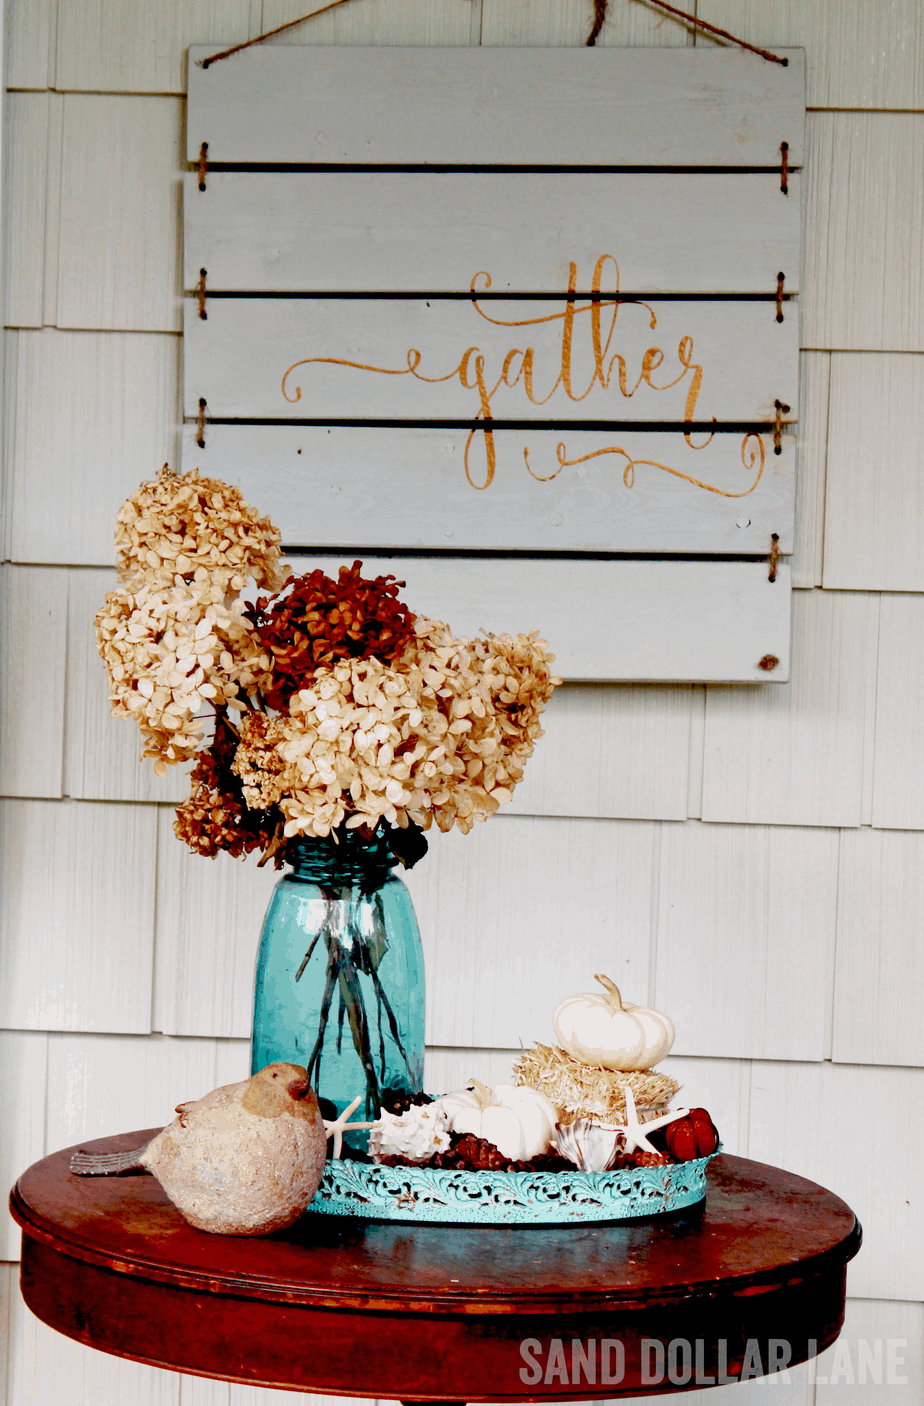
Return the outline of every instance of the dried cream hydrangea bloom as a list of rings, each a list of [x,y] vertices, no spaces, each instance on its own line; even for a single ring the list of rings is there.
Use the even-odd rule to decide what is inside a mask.
[[[202,722],[196,716],[205,701],[219,707],[253,686],[269,663],[242,617],[239,601],[226,607],[222,590],[203,580],[190,585],[121,587],[108,594],[96,618],[97,647],[105,665],[110,685],[113,716],[134,717],[145,741],[143,756],[154,758],[154,771],[163,776],[167,767],[192,758],[202,740]]]
[[[281,535],[268,518],[260,517],[243,498],[240,490],[217,479],[201,478],[196,470],[177,476],[166,464],[154,481],[143,483],[122,507],[116,519],[115,542],[120,561],[120,577],[128,582],[139,578],[152,585],[174,585],[178,576],[187,581],[207,579],[224,593],[240,591],[250,580],[272,591],[279,590],[287,573],[282,567],[278,546]]]
[[[218,708],[256,686],[270,662],[234,597],[249,581],[277,590],[284,579],[278,548],[280,532],[248,505],[237,488],[192,472],[178,476],[165,465],[155,481],[143,483],[119,510],[115,534],[121,585],[108,594],[96,618],[97,645],[108,673],[113,716],[134,717],[143,735],[145,756],[153,758],[155,773],[193,757],[202,740],[202,722],[195,716],[206,703]]]
[[[490,636],[483,639],[454,639],[446,624],[419,617],[416,626],[421,651],[419,658],[424,684],[420,699],[427,731],[437,740],[415,772],[415,792],[408,810],[409,817],[426,829],[434,818],[440,830],[449,830],[454,823],[467,834],[474,820],[485,820],[509,799],[538,737],[542,735],[538,719],[555,686],[560,682],[550,671],[554,657],[538,634]]]
[[[310,685],[291,697],[288,717],[244,716],[233,771],[241,778],[248,806],[261,809],[276,804],[285,816],[285,836],[325,836],[338,825],[374,827],[381,818],[404,827],[412,820],[427,829],[435,817],[438,828],[470,830],[475,820],[486,820],[511,793],[541,731],[537,719],[555,684],[544,643],[533,636],[502,636],[473,641],[454,638],[445,624],[418,618],[415,624],[417,640],[392,667],[373,659],[342,661],[332,668],[316,670]]]
[[[241,778],[248,804],[257,808],[277,803],[286,819],[285,835],[325,835],[349,817],[349,824],[374,826],[382,816],[394,821],[409,793],[405,786],[411,771],[405,759],[394,754],[410,732],[417,701],[407,676],[375,660],[342,661],[332,668],[316,670],[311,684],[290,699],[289,716],[269,719],[252,713],[242,720],[240,745],[232,768]]]

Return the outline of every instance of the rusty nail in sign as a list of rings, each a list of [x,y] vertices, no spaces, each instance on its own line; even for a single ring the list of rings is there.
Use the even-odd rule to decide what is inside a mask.
[[[767,654],[761,658],[758,664],[759,668],[765,671],[770,671],[777,667],[780,661],[777,657],[771,654]]]

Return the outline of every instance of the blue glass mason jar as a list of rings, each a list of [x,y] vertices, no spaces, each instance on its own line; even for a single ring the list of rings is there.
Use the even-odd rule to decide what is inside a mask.
[[[319,1097],[335,1105],[338,1114],[360,1094],[364,1098],[353,1117],[367,1122],[379,1116],[383,1092],[394,1089],[417,1094],[423,1087],[425,995],[423,957],[418,927],[408,889],[391,869],[394,862],[386,841],[378,835],[366,840],[353,829],[334,838],[301,838],[288,847],[292,868],[276,884],[263,924],[256,966],[251,1072],[277,1060],[303,1064]],[[351,1134],[346,1141],[365,1147],[368,1134]]]

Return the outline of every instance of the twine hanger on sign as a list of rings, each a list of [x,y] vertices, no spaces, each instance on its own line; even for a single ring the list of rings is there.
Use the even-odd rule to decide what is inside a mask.
[[[307,20],[348,2],[348,0],[330,0],[327,4],[298,18],[283,24],[265,33],[231,47],[226,50],[199,61],[199,65],[205,70],[212,64],[228,57],[240,51],[288,30],[302,23]]]
[[[729,41],[770,61],[787,66],[788,59],[757,47],[708,22],[677,8],[663,0],[645,0],[650,4],[694,27]],[[203,69],[238,52],[284,32],[316,16],[349,2],[349,0],[331,0],[326,4],[302,16],[281,25],[254,38],[240,43],[198,62]],[[593,0],[594,8],[593,24],[586,42],[586,46],[594,46],[606,20],[609,0]]]
[[[646,2],[699,29],[727,40],[768,60],[788,67],[788,59],[753,45],[710,23],[679,9],[663,0],[646,0]],[[587,46],[594,46],[605,21],[609,0],[594,0],[594,19],[592,28],[586,42]]]

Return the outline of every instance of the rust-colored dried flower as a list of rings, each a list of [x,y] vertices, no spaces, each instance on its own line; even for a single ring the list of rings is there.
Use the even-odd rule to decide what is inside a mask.
[[[198,854],[212,857],[223,851],[240,858],[256,849],[265,850],[281,836],[282,819],[278,810],[250,808],[245,801],[242,784],[230,767],[238,745],[237,736],[224,717],[219,715],[212,746],[201,753],[191,776],[191,792],[189,798],[175,811],[174,833]]]
[[[115,540],[122,580],[167,586],[183,581],[206,581],[223,592],[239,592],[250,580],[270,590],[278,590],[284,575],[278,549],[280,534],[267,517],[262,519],[244,499],[239,489],[216,479],[200,478],[197,470],[179,476],[165,465],[156,480],[143,483],[122,507],[116,519]]]
[[[333,666],[338,660],[375,658],[386,665],[398,656],[413,637],[414,617],[396,595],[402,583],[390,575],[369,579],[361,577],[361,562],[356,561],[351,568],[341,567],[337,582],[318,569],[300,577],[290,577],[283,592],[274,599],[261,598],[246,613],[272,662],[264,688],[267,704],[280,710],[309,679],[315,669]]]

